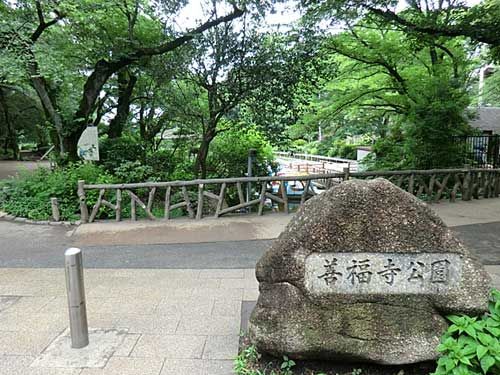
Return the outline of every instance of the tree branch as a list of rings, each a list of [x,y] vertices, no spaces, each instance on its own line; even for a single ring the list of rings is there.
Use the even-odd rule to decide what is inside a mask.
[[[477,27],[474,29],[470,29],[466,27],[461,23],[454,26],[440,27],[436,25],[434,26],[420,26],[402,17],[390,10],[384,10],[368,5],[362,5],[368,10],[374,14],[379,16],[387,21],[396,23],[404,27],[408,30],[425,34],[450,37],[466,36],[478,42],[484,43],[496,46],[500,45],[500,33],[496,32],[488,33],[484,27]]]
[[[53,10],[56,15],[56,17],[48,22],[45,22],[45,20],[41,3],[39,0],[35,2],[37,12],[38,20],[38,25],[37,27],[30,37],[32,42],[36,42],[46,29],[55,24],[65,16],[56,9]]]
[[[85,127],[91,112],[93,106],[103,86],[112,75],[121,69],[144,57],[159,55],[172,51],[191,40],[197,35],[202,33],[208,29],[221,23],[228,22],[243,15],[244,11],[234,7],[233,12],[227,15],[205,23],[196,28],[173,40],[160,45],[156,47],[139,49],[126,56],[123,56],[118,59],[113,61],[109,61],[102,59],[97,62],[92,73],[88,78],[84,86],[84,93],[80,102],[79,107],[75,115],[75,121],[80,122],[79,129],[81,132]]]

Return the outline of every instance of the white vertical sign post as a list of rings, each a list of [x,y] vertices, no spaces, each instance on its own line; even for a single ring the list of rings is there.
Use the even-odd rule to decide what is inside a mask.
[[[77,144],[78,150],[78,156],[84,160],[95,161],[99,161],[98,131],[97,127],[87,127],[82,134]]]

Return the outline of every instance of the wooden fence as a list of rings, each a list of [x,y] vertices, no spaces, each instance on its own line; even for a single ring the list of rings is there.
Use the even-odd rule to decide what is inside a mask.
[[[78,184],[78,195],[80,202],[81,222],[93,222],[98,216],[101,209],[106,208],[113,213],[116,220],[120,221],[123,216],[125,197],[127,202],[127,210],[132,221],[137,219],[139,206],[146,217],[152,220],[156,219],[151,208],[161,205],[164,219],[170,219],[172,211],[180,210],[190,218],[199,219],[208,215],[216,217],[231,213],[245,212],[253,207],[260,216],[264,213],[266,202],[270,201],[279,204],[285,213],[289,213],[289,205],[292,201],[299,205],[326,188],[351,178],[362,179],[385,178],[406,191],[426,201],[437,202],[443,199],[448,199],[452,202],[458,199],[465,200],[498,197],[500,193],[500,169],[464,169],[364,172],[351,173],[347,167],[342,173],[323,174],[296,176],[275,176],[213,179],[182,181],[87,185],[82,179]],[[90,191],[94,191],[95,203],[89,213],[87,199]],[[302,189],[291,194],[288,185],[300,184]]]

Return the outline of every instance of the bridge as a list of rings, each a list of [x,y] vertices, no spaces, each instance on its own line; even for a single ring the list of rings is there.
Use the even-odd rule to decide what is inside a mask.
[[[284,175],[301,174],[315,174],[343,172],[347,167],[350,172],[358,172],[358,162],[354,160],[335,157],[329,157],[317,155],[299,153],[285,152],[275,152],[276,159],[281,168],[280,173]]]

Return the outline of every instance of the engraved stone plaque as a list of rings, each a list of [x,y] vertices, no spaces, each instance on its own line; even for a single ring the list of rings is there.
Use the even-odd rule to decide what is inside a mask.
[[[344,253],[312,253],[305,259],[305,287],[312,295],[347,294],[431,294],[444,293],[458,286],[461,277],[462,263],[461,255],[453,253],[425,253],[413,254],[370,252],[357,253],[348,252]]]

